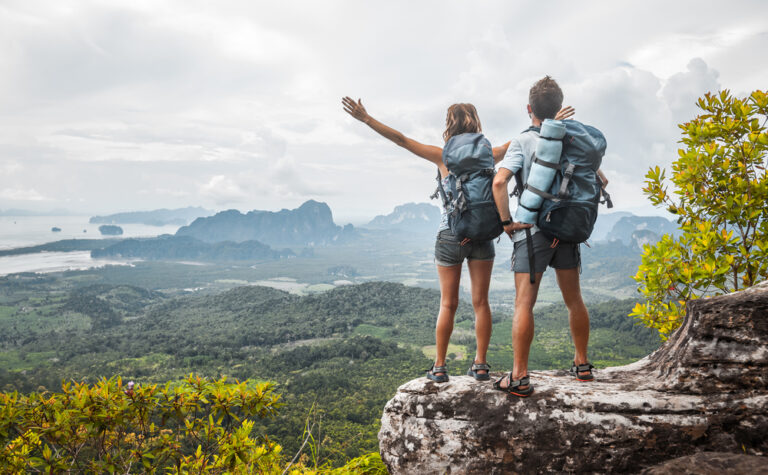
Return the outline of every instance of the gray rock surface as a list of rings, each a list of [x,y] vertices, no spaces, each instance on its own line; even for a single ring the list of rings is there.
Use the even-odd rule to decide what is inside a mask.
[[[493,390],[491,382],[479,383],[466,376],[453,376],[448,383],[438,384],[422,378],[403,384],[385,407],[379,437],[381,455],[391,473],[525,473],[548,472],[638,472],[667,460],[704,451],[738,453],[759,456],[768,455],[768,282],[746,291],[690,302],[685,323],[657,352],[631,365],[598,371],[594,383],[577,382],[564,371],[531,371],[535,394],[523,400]]]
[[[643,471],[642,475],[665,475],[670,474],[689,475],[768,475],[768,458],[764,457],[718,452],[703,452],[690,456],[679,457]]]

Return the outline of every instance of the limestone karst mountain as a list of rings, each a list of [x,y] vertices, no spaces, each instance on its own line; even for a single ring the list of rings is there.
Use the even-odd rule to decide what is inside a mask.
[[[395,207],[392,213],[377,216],[364,226],[370,229],[398,230],[402,231],[435,233],[440,223],[440,209],[432,204],[426,203],[407,203]]]
[[[322,246],[354,238],[355,232],[353,225],[339,226],[334,223],[330,207],[325,203],[310,200],[293,210],[284,209],[277,212],[254,210],[244,214],[236,210],[231,210],[220,212],[210,217],[198,218],[188,226],[184,226],[177,231],[176,236],[188,236],[206,242],[217,242],[226,241],[241,242],[255,240],[273,247],[298,246]]]

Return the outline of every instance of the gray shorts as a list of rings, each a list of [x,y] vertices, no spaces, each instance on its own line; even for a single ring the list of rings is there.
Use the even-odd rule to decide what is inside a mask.
[[[534,253],[534,257],[535,273],[542,273],[546,270],[547,266],[557,269],[570,269],[580,267],[580,251],[579,244],[572,244],[558,243],[556,247],[552,247],[553,241],[545,237],[540,231],[532,235],[532,241]],[[530,268],[527,241],[527,238],[514,243],[514,249],[512,257],[512,271],[518,273],[530,273]]]
[[[470,260],[475,260],[492,261],[495,256],[495,250],[493,241],[471,241],[462,246],[459,239],[448,230],[443,230],[438,233],[435,245],[435,261],[437,265],[444,266],[453,266],[461,264],[465,259]]]

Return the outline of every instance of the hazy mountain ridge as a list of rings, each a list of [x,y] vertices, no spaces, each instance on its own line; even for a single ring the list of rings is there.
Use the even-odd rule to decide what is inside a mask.
[[[272,246],[298,246],[305,247],[324,246],[355,238],[355,230],[351,224],[341,227],[334,223],[330,207],[325,203],[310,200],[293,210],[284,209],[278,212],[254,210],[244,214],[237,210],[227,210],[210,217],[198,218],[188,226],[184,226],[177,231],[176,236],[188,236],[206,242],[213,243],[223,241],[241,242],[246,241],[257,241]]]
[[[90,218],[89,223],[94,224],[142,224],[155,226],[172,225],[177,225],[182,226],[187,224],[200,217],[206,217],[214,214],[214,211],[199,207],[185,207],[187,208],[169,209],[160,209],[148,211],[138,211],[124,212],[101,216],[94,216]]]
[[[374,218],[364,227],[372,229],[390,229],[405,230],[413,232],[419,232],[423,231],[428,232],[435,233],[439,225],[440,221],[441,213],[439,208],[429,203],[408,203],[396,206],[392,212],[386,215],[379,215]]]
[[[665,218],[657,216],[635,216],[633,215],[620,218],[613,227],[608,236],[610,240],[619,240],[624,244],[633,248],[642,249],[643,244],[653,244],[660,240],[662,235],[667,234],[678,235],[680,232],[676,223]]]
[[[617,222],[624,217],[634,216],[631,212],[619,211],[618,212],[606,213],[599,212],[593,230],[590,241],[595,241],[610,240],[609,236]]]

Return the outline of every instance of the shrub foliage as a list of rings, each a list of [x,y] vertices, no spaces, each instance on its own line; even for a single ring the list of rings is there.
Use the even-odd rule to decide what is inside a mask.
[[[210,380],[192,375],[175,384],[136,386],[132,383],[124,384],[120,378],[103,379],[91,386],[86,383],[63,383],[61,393],[0,393],[0,466],[8,473],[44,472],[49,473],[155,473],[254,473],[271,474],[294,473],[317,473],[317,468],[286,464],[281,454],[281,447],[266,437],[253,437],[254,418],[273,417],[281,404],[270,383],[226,382],[226,378]],[[334,473],[381,473],[383,466],[376,453],[352,461]]]
[[[645,302],[638,303],[631,314],[650,327],[657,328],[664,339],[681,324],[687,301],[705,296],[732,292],[755,284],[768,277],[768,182],[765,162],[768,149],[768,94],[758,89],[745,98],[735,98],[726,89],[718,94],[707,94],[697,102],[702,112],[698,117],[679,126],[683,133],[678,159],[672,164],[672,192],[665,181],[665,170],[656,167],[649,170],[643,190],[653,204],[666,209],[677,216],[682,233],[678,238],[666,234],[656,245],[644,247],[642,262],[635,277]]]

